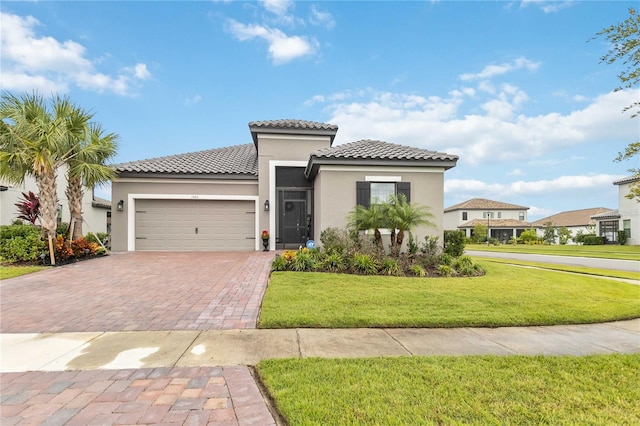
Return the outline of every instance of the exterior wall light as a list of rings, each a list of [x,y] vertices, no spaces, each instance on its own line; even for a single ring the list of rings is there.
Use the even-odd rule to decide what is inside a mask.
[[[117,211],[118,211],[122,212],[124,207],[124,202],[125,201],[121,200],[117,203]]]
[[[267,211],[267,213],[270,209],[270,205],[269,200],[266,200],[264,203],[264,211]]]

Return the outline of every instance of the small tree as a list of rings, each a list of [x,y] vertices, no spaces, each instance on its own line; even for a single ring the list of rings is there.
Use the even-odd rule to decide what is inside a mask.
[[[559,242],[562,245],[566,245],[568,241],[572,236],[572,232],[567,227],[563,226],[559,228],[558,227],[557,231]]]
[[[545,222],[543,225],[543,240],[548,244],[555,244],[556,234],[556,228],[552,222]]]
[[[519,238],[523,243],[527,244],[531,244],[536,243],[539,239],[539,238],[535,229],[528,229],[530,230],[523,231]]]
[[[18,208],[18,214],[17,218],[28,221],[35,226],[36,222],[39,218],[40,212],[40,204],[39,199],[31,190],[27,193],[22,192],[23,199],[14,205]]]
[[[488,230],[487,226],[482,223],[479,222],[474,225],[472,239],[474,242],[479,243],[485,241],[487,237]]]
[[[379,229],[385,226],[387,219],[385,211],[385,206],[376,204],[374,204],[367,208],[361,205],[357,205],[349,214],[347,226],[358,231],[374,230],[374,240],[377,246],[382,247],[382,238]]]
[[[431,227],[435,226],[430,220],[433,216],[426,207],[415,204],[412,204],[407,201],[405,194],[391,196],[386,206],[386,211],[390,226],[398,231],[395,241],[392,240],[392,253],[397,255],[399,252],[404,240],[405,233],[418,226],[426,226]]]

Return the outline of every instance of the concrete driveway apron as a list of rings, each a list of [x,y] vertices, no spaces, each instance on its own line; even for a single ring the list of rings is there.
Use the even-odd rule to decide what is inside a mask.
[[[242,329],[255,328],[261,302],[267,283],[270,264],[275,254],[260,252],[130,252],[76,263],[33,274],[4,281],[0,284],[2,317],[0,328],[1,333],[121,331]]]

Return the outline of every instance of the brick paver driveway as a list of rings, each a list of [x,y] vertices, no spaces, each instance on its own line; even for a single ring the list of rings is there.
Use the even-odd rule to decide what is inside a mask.
[[[4,333],[51,332],[236,329],[241,328],[255,328],[258,313],[267,282],[270,264],[274,256],[273,252],[133,252],[118,254],[69,265],[0,282],[1,302],[0,306],[1,316],[0,331]]]

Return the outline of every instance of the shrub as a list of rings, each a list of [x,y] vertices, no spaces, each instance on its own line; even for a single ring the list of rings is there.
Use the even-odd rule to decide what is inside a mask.
[[[435,256],[439,254],[438,237],[425,236],[425,240],[420,250],[424,254],[428,256]]]
[[[56,230],[56,235],[59,235],[68,236],[69,232],[69,223],[63,222],[62,222],[58,224]]]
[[[341,253],[335,252],[329,252],[324,258],[322,264],[325,269],[330,272],[343,272],[346,268],[346,262],[344,257]]]
[[[416,255],[419,249],[419,247],[414,238],[411,232],[409,232],[409,236],[407,242],[407,251],[410,256],[412,256]]]
[[[455,271],[451,266],[442,264],[443,265],[439,265],[437,271],[438,275],[446,277],[449,277],[455,275]]]
[[[353,236],[346,230],[334,227],[330,227],[320,232],[320,240],[322,247],[326,253],[331,253],[335,252],[345,254],[352,252],[354,248],[355,244]]]
[[[539,238],[535,229],[528,229],[530,230],[523,231],[519,238],[522,243],[527,244],[534,244],[538,242]]]
[[[580,244],[584,244],[584,242],[585,238],[594,237],[596,237],[596,234],[592,233],[588,233],[586,234],[581,231],[579,231],[573,239],[575,243]]]
[[[618,243],[621,245],[625,245],[628,239],[627,234],[625,230],[619,230],[617,234],[618,239]]]
[[[425,269],[419,264],[412,264],[409,268],[409,272],[413,275],[420,277],[425,277],[426,273]]]
[[[291,261],[289,267],[290,265],[291,270],[301,272],[307,271],[311,271],[314,267],[316,262],[312,255],[308,249],[301,249]]]
[[[368,275],[377,274],[378,270],[377,264],[374,258],[368,254],[356,253],[353,257],[352,266],[356,272]]]
[[[402,275],[402,270],[397,260],[389,258],[383,260],[380,270],[381,273],[385,275],[398,276]]]
[[[33,262],[38,260],[40,255],[46,251],[46,243],[41,239],[40,230],[31,225],[17,225],[0,226],[0,256],[3,260],[11,263],[18,262]]]
[[[582,240],[584,245],[603,245],[604,243],[604,238],[599,236],[593,235],[584,235]]]
[[[461,256],[464,252],[466,236],[464,231],[457,230],[459,231],[444,230],[444,253],[448,254],[454,257]]]
[[[108,241],[109,234],[100,232],[96,233],[91,233],[87,234],[84,238],[88,241],[93,243],[106,245]]]
[[[447,253],[443,253],[440,258],[440,262],[439,263],[443,265],[451,266],[454,260],[454,257]]]
[[[283,256],[278,255],[277,254],[272,262],[272,263],[271,267],[272,271],[285,271],[287,267],[287,262]]]

